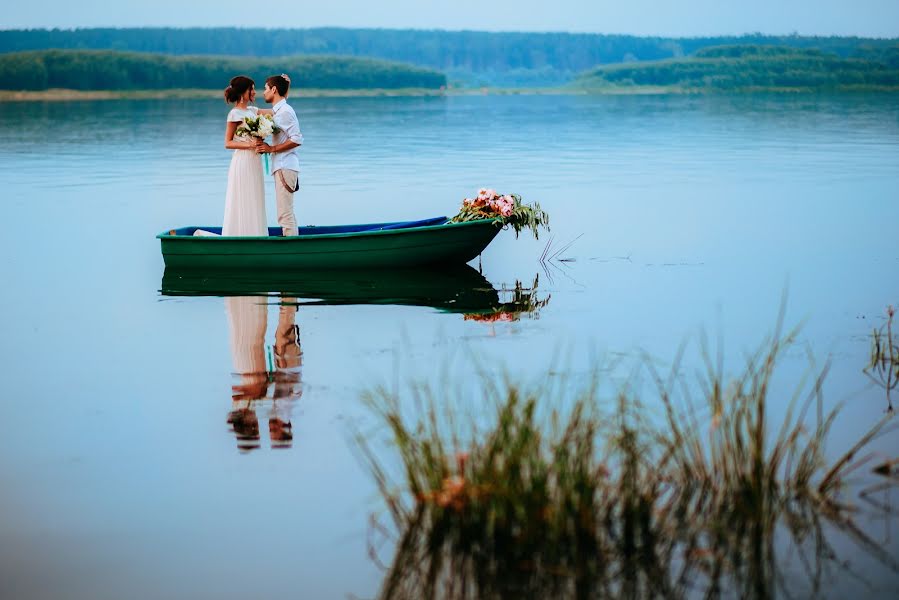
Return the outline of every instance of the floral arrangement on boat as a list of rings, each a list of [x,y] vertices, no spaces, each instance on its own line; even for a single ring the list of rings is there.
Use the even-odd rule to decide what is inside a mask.
[[[272,116],[265,114],[260,115],[244,117],[243,121],[236,129],[235,134],[241,136],[252,137],[262,139],[279,131],[279,129],[275,124]]]
[[[480,220],[492,220],[505,226],[509,226],[516,232],[516,238],[523,229],[530,229],[535,239],[539,239],[539,228],[549,229],[549,216],[537,203],[529,204],[524,203],[518,194],[498,194],[494,189],[480,188],[475,198],[464,198],[459,213],[450,219],[449,223],[456,223]]]

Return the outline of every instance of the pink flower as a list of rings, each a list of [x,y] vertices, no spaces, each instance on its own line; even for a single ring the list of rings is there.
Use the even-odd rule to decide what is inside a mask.
[[[495,212],[505,217],[511,216],[514,210],[514,202],[510,200],[508,196],[497,196],[488,202],[489,207]]]
[[[505,217],[509,217],[513,215],[516,204],[515,196],[508,194],[504,195],[498,194],[493,188],[479,188],[475,198],[466,198],[463,202],[463,207],[468,208],[483,209],[479,211],[485,216],[495,215]]]
[[[483,200],[488,201],[492,200],[498,196],[495,190],[491,189],[483,188],[478,189],[478,198]]]

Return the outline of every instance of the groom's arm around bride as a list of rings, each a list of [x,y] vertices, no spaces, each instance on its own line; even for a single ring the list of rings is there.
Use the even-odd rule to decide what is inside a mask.
[[[265,101],[272,105],[273,118],[278,130],[273,136],[273,144],[269,145],[259,140],[256,147],[257,153],[272,153],[272,170],[275,181],[278,222],[285,236],[297,235],[298,231],[293,204],[293,195],[298,189],[299,162],[296,150],[302,143],[303,139],[295,111],[286,101],[291,80],[284,74],[272,76],[266,79],[263,95]]]

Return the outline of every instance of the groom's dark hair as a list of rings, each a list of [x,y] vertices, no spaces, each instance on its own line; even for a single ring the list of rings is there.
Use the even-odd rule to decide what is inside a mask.
[[[283,97],[287,95],[290,85],[290,81],[282,75],[275,75],[267,78],[265,82],[269,87],[273,87],[277,89],[279,95]]]

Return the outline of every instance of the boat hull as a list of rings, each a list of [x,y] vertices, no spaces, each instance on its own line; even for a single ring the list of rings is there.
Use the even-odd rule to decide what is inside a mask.
[[[301,228],[300,235],[286,238],[276,235],[261,237],[192,236],[195,227],[182,228],[158,235],[166,267],[177,269],[237,269],[296,270],[412,267],[433,264],[463,264],[478,256],[499,232],[500,224],[488,220],[448,224],[444,217],[417,222],[425,225],[413,226],[403,222],[329,227]],[[210,231],[221,231],[215,228],[201,228]]]

